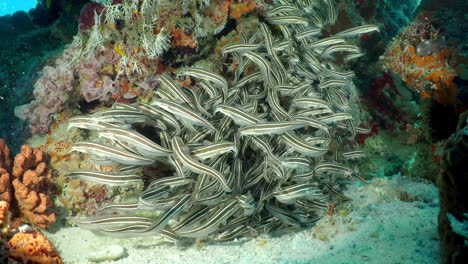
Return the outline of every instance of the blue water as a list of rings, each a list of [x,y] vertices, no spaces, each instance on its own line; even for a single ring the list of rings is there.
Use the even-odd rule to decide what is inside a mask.
[[[9,14],[13,14],[15,12],[20,10],[27,11],[36,6],[37,2],[37,0],[0,0],[0,16]]]

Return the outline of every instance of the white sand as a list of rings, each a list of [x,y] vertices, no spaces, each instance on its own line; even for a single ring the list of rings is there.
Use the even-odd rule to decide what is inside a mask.
[[[119,245],[125,248],[126,252],[125,256],[119,260],[104,262],[108,263],[151,264],[166,263],[176,264],[243,263],[253,264],[258,263],[338,263],[342,264],[361,263],[400,263],[440,263],[440,253],[437,231],[437,218],[438,210],[437,189],[432,185],[414,182],[400,177],[395,177],[391,180],[381,179],[374,179],[371,184],[364,186],[350,186],[346,194],[354,200],[335,215],[321,219],[313,229],[274,238],[266,236],[229,243],[205,245],[201,247],[178,248],[171,245],[156,245],[152,238],[122,240],[96,236],[89,231],[76,228],[65,228],[54,234],[46,233],[60,251],[65,263],[88,263],[87,258],[91,252],[102,250],[111,245]]]

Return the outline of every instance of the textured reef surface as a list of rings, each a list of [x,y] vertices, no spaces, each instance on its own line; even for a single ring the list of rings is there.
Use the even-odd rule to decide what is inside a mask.
[[[466,200],[452,197],[462,197],[467,175],[459,165],[466,164],[466,113],[468,102],[467,40],[464,16],[468,4],[458,0],[449,0],[441,7],[438,1],[364,0],[139,0],[43,1],[30,11],[0,17],[0,34],[6,38],[0,44],[0,222],[0,251],[11,261],[41,261],[51,263],[65,263],[99,262],[113,259],[140,264],[150,257],[175,263],[188,258],[201,262],[299,262],[342,263],[343,258],[352,263],[381,263],[377,252],[383,252],[403,263],[432,263],[441,259],[449,263],[463,263],[465,246]],[[73,251],[68,236],[94,242]],[[439,182],[440,206],[435,185]],[[439,206],[439,238],[436,232]],[[413,247],[410,255],[402,246]],[[161,242],[173,245],[156,247]],[[33,237],[34,243],[24,244]]]

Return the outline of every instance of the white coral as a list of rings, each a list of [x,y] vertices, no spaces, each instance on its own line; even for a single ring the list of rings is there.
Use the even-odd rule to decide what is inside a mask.
[[[142,41],[142,45],[143,49],[147,52],[148,58],[153,59],[157,58],[159,56],[170,47],[170,41],[168,37],[165,33],[163,28],[160,32],[159,34],[154,34],[151,32],[146,32],[143,34]]]

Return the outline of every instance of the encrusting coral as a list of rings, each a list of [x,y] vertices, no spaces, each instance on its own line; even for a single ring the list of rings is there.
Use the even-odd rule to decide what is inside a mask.
[[[7,244],[8,252],[8,259],[16,261],[20,263],[36,263],[59,264],[63,263],[57,251],[53,245],[41,232],[36,230],[24,232],[19,232],[13,235],[13,237],[9,240]]]
[[[63,263],[57,251],[50,241],[40,232],[32,229],[24,230],[20,232],[10,226],[10,220],[11,216],[9,203],[5,201],[0,201],[0,263],[23,263],[58,264]]]
[[[433,98],[443,104],[452,104],[456,103],[457,89],[454,79],[459,73],[459,65],[463,58],[458,54],[456,49],[449,46],[440,32],[431,23],[429,17],[422,14],[417,19],[402,30],[400,34],[396,37],[387,50],[383,57],[384,67],[399,75],[409,88],[418,93],[424,98]]]

